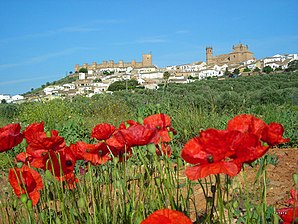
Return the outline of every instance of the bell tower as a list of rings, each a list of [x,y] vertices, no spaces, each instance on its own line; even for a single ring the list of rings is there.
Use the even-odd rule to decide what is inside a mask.
[[[206,61],[207,65],[211,64],[213,60],[212,61],[213,55],[213,51],[212,47],[206,47]]]

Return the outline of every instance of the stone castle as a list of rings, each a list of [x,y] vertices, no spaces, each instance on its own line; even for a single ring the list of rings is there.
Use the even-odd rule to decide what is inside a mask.
[[[142,54],[142,60],[141,62],[137,62],[134,60],[133,60],[130,62],[125,62],[122,60],[121,60],[117,63],[116,63],[112,60],[108,61],[104,61],[100,64],[98,64],[95,62],[94,62],[90,65],[87,63],[85,63],[81,66],[78,64],[75,65],[75,71],[78,72],[81,68],[85,68],[89,70],[95,70],[107,68],[126,68],[131,67],[134,69],[148,67],[152,67],[152,54]]]
[[[248,46],[247,45],[239,44],[235,46],[233,46],[233,52],[226,54],[219,55],[217,56],[213,56],[213,51],[212,47],[206,47],[206,61],[207,65],[217,64],[218,65],[229,64],[227,65],[234,64],[235,64],[253,59],[255,59],[253,53],[248,50]]]

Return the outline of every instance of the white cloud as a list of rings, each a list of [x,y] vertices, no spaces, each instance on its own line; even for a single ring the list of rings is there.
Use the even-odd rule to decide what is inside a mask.
[[[20,66],[35,64],[37,64],[41,62],[49,60],[49,59],[72,54],[76,52],[84,50],[89,50],[93,48],[79,47],[75,47],[77,48],[71,48],[67,49],[57,52],[50,53],[42,55],[41,55],[27,59],[21,62],[15,63],[0,64],[0,70],[9,69],[7,68],[12,68]]]
[[[0,82],[0,86],[12,85],[13,84],[18,84],[30,82],[38,80],[44,80],[50,78],[60,78],[56,76],[40,76],[38,77],[31,78],[25,79],[21,79],[8,81]]]

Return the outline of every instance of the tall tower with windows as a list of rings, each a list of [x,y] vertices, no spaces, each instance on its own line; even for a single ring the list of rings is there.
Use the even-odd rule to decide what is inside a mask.
[[[211,51],[213,51],[212,47],[206,47],[206,61],[207,65],[211,64],[213,60],[212,61],[213,57],[213,52]]]

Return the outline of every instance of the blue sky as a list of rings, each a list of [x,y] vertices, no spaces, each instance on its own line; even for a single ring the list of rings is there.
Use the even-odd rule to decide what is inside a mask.
[[[186,0],[182,1],[174,0],[108,0],[26,0],[0,0],[1,11],[0,16],[1,25],[0,38],[0,94],[19,94],[66,76],[69,71],[74,71],[74,64],[91,63],[95,61],[99,63],[105,60],[141,61],[142,53],[153,53],[153,63],[159,67],[169,65],[189,63],[197,61],[205,61],[205,46],[212,46],[214,55],[231,52],[232,45],[240,43],[247,44],[257,59],[276,54],[298,53],[298,19],[297,12],[298,0],[252,0],[248,1],[232,0]]]

